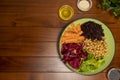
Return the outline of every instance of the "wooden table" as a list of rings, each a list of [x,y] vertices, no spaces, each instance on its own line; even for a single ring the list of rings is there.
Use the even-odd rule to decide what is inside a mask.
[[[0,3],[0,80],[107,80],[106,76],[109,69],[113,67],[120,68],[120,19],[116,19],[114,16],[103,10],[96,7],[98,3],[97,0],[92,0],[93,2],[93,6],[90,11],[86,12],[82,12],[78,10],[77,5],[76,7],[77,0],[1,0]],[[85,17],[95,18],[99,20],[100,20],[106,24],[111,30],[114,36],[116,43],[116,49],[115,56],[111,64],[107,69],[100,73],[96,75],[90,76],[85,76],[78,74],[75,73],[69,70],[62,62],[59,58],[59,56],[57,50],[57,43],[59,35],[64,26],[72,21],[80,18],[84,18]],[[75,12],[75,14],[71,20],[65,21],[61,20],[58,15],[58,11],[61,5],[67,5],[65,4],[72,6]]]

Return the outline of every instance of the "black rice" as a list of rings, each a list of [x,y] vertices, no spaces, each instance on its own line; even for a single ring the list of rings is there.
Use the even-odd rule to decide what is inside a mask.
[[[89,22],[84,23],[81,25],[81,29],[83,32],[83,34],[82,35],[89,39],[93,40],[97,39],[98,40],[102,40],[102,38],[104,35],[103,30],[101,25],[96,23],[92,21],[87,21]]]

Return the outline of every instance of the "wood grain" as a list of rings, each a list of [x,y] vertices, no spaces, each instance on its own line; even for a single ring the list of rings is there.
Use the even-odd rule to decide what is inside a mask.
[[[62,28],[56,28],[40,27],[0,27],[1,31],[0,32],[0,37],[1,37],[0,41],[2,42],[11,41],[15,41],[20,42],[18,41],[27,42],[32,42],[47,41],[57,41],[62,30]],[[114,37],[115,37],[116,42],[120,42],[119,35],[120,37],[120,33],[118,33],[120,30],[118,27],[120,26],[118,25],[108,24],[112,32]],[[64,27],[63,25],[62,27]]]
[[[120,19],[117,19],[112,15],[108,12],[103,10],[96,7],[98,3],[97,0],[92,0],[93,4],[92,8],[89,11],[85,12],[81,12],[77,7],[77,0],[56,0],[58,1],[52,0],[1,0],[0,3],[0,80],[107,80],[106,76],[109,69],[113,67],[118,68],[120,68],[120,51],[119,53],[120,47],[120,23]],[[58,40],[61,32],[64,28],[66,26],[71,22],[77,19],[83,18],[87,18],[86,17],[98,19],[99,20],[106,24],[113,34],[113,35],[115,39],[116,46],[116,50],[114,58],[112,62],[109,67],[102,72],[96,75],[90,76],[85,76],[78,74],[74,73],[70,70],[64,65],[59,57],[57,49]],[[74,10],[74,15],[71,20],[65,21],[64,21],[59,18],[58,11],[61,6],[66,4],[72,6]]]
[[[101,73],[97,75],[89,76],[85,76],[74,73],[0,73],[0,77],[1,75],[0,79],[3,80],[79,80],[77,79],[84,80],[99,80],[97,79],[102,80],[107,80],[107,78],[105,74],[107,73]],[[8,77],[3,77],[6,76]]]
[[[111,23],[111,24],[116,22],[120,20],[116,20],[114,16],[109,15],[109,13],[92,14],[85,13],[75,14],[73,18],[70,20],[69,21],[69,22],[64,21],[64,22],[60,19],[57,13],[55,14],[47,14],[47,17],[46,14],[42,13],[31,13],[27,14],[29,13],[19,14],[7,13],[5,14],[0,14],[1,18],[0,23],[1,28],[2,26],[6,26],[17,27],[15,26],[19,27],[17,26],[21,27],[24,26],[22,27],[26,26],[37,27],[35,26],[40,27],[58,27],[63,26],[63,23],[68,23],[74,20],[81,18],[87,18],[85,17],[94,18],[100,20],[105,23]],[[106,15],[105,19],[106,18],[105,20],[103,16]]]
[[[42,57],[47,56],[58,56],[58,49],[57,42],[3,42],[5,43],[0,43],[0,56],[22,56],[20,57],[24,56],[22,57],[27,56],[44,56]],[[116,52],[115,57],[119,57],[120,53],[119,54],[120,47],[120,43],[116,43]]]
[[[0,57],[0,66],[1,64],[0,69],[1,72],[7,71],[5,72],[57,72],[57,73],[61,72],[65,73],[66,72],[70,72],[72,71],[68,69],[59,58],[60,57]],[[107,70],[113,67],[119,68],[120,66],[120,62],[119,64],[120,58],[120,57],[115,57],[112,63],[111,63],[110,67],[109,67],[103,72],[107,72]]]
[[[2,2],[1,0],[0,7],[1,5],[0,12],[4,13],[2,12],[7,13],[12,13],[10,12],[15,13],[27,13],[25,12],[32,13],[46,13],[44,14],[51,13],[57,13],[55,12],[59,10],[58,9],[63,5],[67,5],[65,4],[72,6],[74,9],[75,13],[83,13],[83,12],[80,11],[77,7],[77,0],[72,1],[68,0],[64,1],[66,0],[59,0],[55,1],[53,0],[49,1],[49,0],[44,1],[40,0],[34,0],[36,1],[32,0],[24,0],[26,1],[22,0],[10,0],[12,1],[8,0],[3,0]],[[97,2],[96,0],[93,0],[94,7],[93,5],[91,9],[90,10],[90,11],[84,13],[86,13],[102,13],[101,9],[99,9],[96,7],[98,3]]]
[[[1,52],[0,56],[58,56],[57,49],[57,47],[56,42],[13,42],[7,43],[9,42],[3,42],[5,43],[0,43],[1,47],[0,45],[0,54]]]

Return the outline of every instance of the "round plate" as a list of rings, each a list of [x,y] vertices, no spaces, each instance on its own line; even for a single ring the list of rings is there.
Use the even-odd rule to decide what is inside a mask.
[[[89,18],[82,18],[84,19],[79,19],[75,21],[71,22],[74,23],[76,25],[80,23],[81,24],[86,23],[84,22],[92,21],[101,25],[102,25],[102,27],[104,31],[105,36],[107,45],[108,45],[108,55],[104,57],[105,61],[105,62],[102,66],[95,70],[93,71],[95,72],[79,72],[71,67],[69,64],[65,64],[68,68],[75,72],[85,75],[91,75],[96,74],[102,71],[109,66],[114,56],[115,52],[115,41],[113,36],[110,30],[105,24],[98,20]],[[61,49],[61,38],[64,33],[68,28],[69,26],[70,28],[70,23],[69,25],[65,27],[65,28],[62,32],[59,39],[58,47],[58,51],[60,55],[60,58],[62,58]]]

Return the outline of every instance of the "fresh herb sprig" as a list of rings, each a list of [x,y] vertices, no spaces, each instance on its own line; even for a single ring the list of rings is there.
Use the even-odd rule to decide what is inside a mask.
[[[99,0],[98,8],[103,8],[104,10],[111,11],[114,15],[114,16],[118,18],[119,16],[120,18],[120,0]]]

